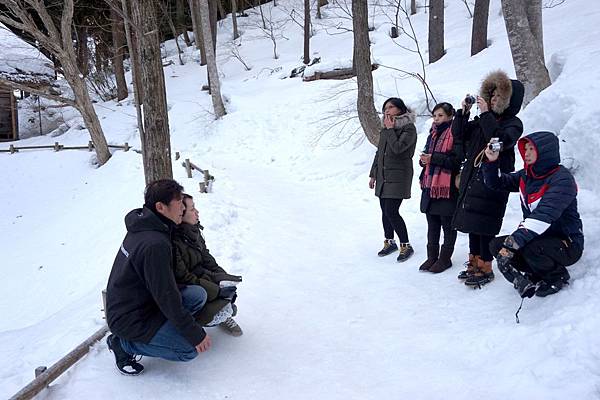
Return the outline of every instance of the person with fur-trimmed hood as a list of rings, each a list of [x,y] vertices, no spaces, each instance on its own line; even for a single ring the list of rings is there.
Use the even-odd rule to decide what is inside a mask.
[[[402,200],[410,198],[413,173],[413,159],[417,138],[415,123],[415,113],[399,98],[388,98],[383,105],[383,127],[381,131],[378,146],[370,172],[369,188],[375,189],[375,195],[379,197],[382,214],[382,221],[385,237],[384,246],[378,253],[379,257],[388,255],[399,249],[398,262],[403,262],[415,253],[409,242],[408,232],[404,221],[399,212]],[[396,245],[394,238],[394,231],[398,235],[400,246]]]
[[[498,153],[486,148],[487,162],[483,164],[484,181],[490,188],[520,192],[523,220],[518,227],[511,235],[498,237],[491,242],[490,249],[496,256],[498,267],[506,279],[512,283],[523,298],[535,295],[542,297],[559,292],[568,281],[570,276],[566,268],[579,260],[584,248],[583,226],[577,208],[577,186],[573,176],[560,162],[559,141],[556,135],[551,132],[541,131],[525,136],[518,141],[518,148],[524,161],[524,169],[509,174],[499,173]]]
[[[493,280],[492,262],[493,257],[489,249],[489,243],[500,230],[508,198],[509,191],[494,191],[485,186],[480,167],[485,148],[492,138],[498,138],[502,145],[498,160],[500,172],[506,173],[514,171],[515,154],[514,147],[523,130],[522,122],[516,115],[521,107],[525,88],[519,80],[512,80],[502,71],[496,71],[489,74],[483,81],[476,102],[481,114],[469,122],[470,109],[473,103],[463,100],[461,109],[457,111],[452,126],[452,132],[455,138],[463,143],[466,158],[461,171],[457,208],[453,218],[453,226],[459,231],[469,234],[469,258],[466,271],[462,271],[457,278],[465,280],[467,286],[479,287]]]

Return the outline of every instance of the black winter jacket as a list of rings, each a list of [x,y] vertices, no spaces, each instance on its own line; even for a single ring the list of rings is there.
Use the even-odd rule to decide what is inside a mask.
[[[514,164],[515,160],[514,147],[523,130],[522,122],[515,114],[520,110],[524,92],[522,84],[517,81],[513,81],[513,89],[509,107],[500,115],[490,111],[483,113],[472,121],[468,121],[469,114],[463,114],[462,110],[458,110],[452,124],[452,131],[454,136],[459,142],[464,144],[466,158],[460,176],[460,185],[456,212],[453,219],[453,227],[462,232],[490,236],[494,236],[500,231],[508,198],[509,191],[495,191],[489,188],[484,184],[480,167],[476,165],[476,159],[492,138],[499,138],[503,143],[503,149],[500,153],[498,164],[501,171],[505,173],[514,171]]]
[[[485,184],[492,188],[520,192],[523,221],[512,234],[514,240],[518,248],[522,248],[531,240],[541,235],[553,236],[576,243],[583,249],[584,241],[582,222],[577,209],[577,186],[571,173],[564,167],[560,165],[559,143],[557,137],[552,132],[535,132],[519,140],[518,147],[523,156],[526,142],[531,143],[537,151],[537,160],[531,165],[525,165],[525,169],[509,174],[498,174],[498,163],[485,163],[483,167]]]
[[[163,324],[168,320],[172,322],[182,336],[186,338],[191,345],[196,346],[205,338],[206,334],[202,327],[194,321],[193,316],[182,306],[181,295],[173,275],[173,257],[171,241],[171,234],[175,225],[169,221],[162,219],[147,208],[133,210],[126,215],[125,222],[128,231],[115,259],[107,286],[106,309],[108,326],[114,334],[128,340],[148,343]]]

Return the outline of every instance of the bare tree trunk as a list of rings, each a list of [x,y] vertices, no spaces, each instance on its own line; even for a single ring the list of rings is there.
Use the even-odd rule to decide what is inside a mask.
[[[120,101],[128,97],[128,90],[125,78],[123,60],[124,62],[124,48],[125,44],[124,41],[123,20],[119,14],[115,10],[111,8],[111,20],[112,40],[114,49],[113,50],[113,65],[117,89],[117,100]]]
[[[217,13],[218,9],[217,8],[217,3],[221,0],[208,0],[209,10],[210,14],[210,27],[213,49],[216,54],[217,27],[218,17]]]
[[[196,45],[196,48],[200,50],[200,65],[206,65],[207,63],[205,47],[203,41],[203,31],[199,9],[199,0],[189,0],[194,29],[194,33]]]
[[[183,38],[185,42],[187,47],[191,47],[191,41],[188,34],[186,21],[185,14],[185,0],[176,0],[175,6],[176,8],[176,24],[178,32],[183,35]]]
[[[353,56],[353,67],[356,73],[358,86],[357,105],[357,109],[360,123],[367,138],[371,144],[378,146],[381,124],[374,105],[372,67],[370,53],[370,47],[368,17],[368,9],[367,0],[352,0],[353,32],[354,39]]]
[[[136,109],[138,131],[139,132],[143,148],[145,139],[143,121],[141,106],[143,102],[143,90],[140,77],[141,73],[141,65],[139,57],[139,44],[132,31],[131,20],[129,10],[128,0],[121,0],[124,19],[124,24],[127,43],[129,51],[132,75],[132,79],[134,90],[134,101]]]
[[[417,13],[416,0],[411,0],[411,9],[410,13],[411,15],[415,15]]]
[[[210,90],[212,99],[215,116],[218,119],[226,114],[225,107],[221,96],[219,79],[216,61],[216,56],[212,42],[212,35],[210,27],[210,19],[209,0],[199,0],[200,9],[201,23],[203,30],[204,42],[207,55],[207,70],[208,70]]]
[[[310,62],[310,0],[304,0],[304,54],[303,61],[307,66]]]
[[[90,52],[88,44],[88,36],[87,27],[81,26],[76,27],[77,43],[77,53],[78,67],[84,77],[89,76],[89,56]]]
[[[540,47],[541,28],[541,2],[534,0],[540,9],[538,19],[537,12],[529,11],[533,13],[530,19],[527,14],[527,9],[521,0],[502,0],[502,8],[514,65],[517,77],[523,84],[525,88],[524,105],[526,105],[542,91],[551,84],[549,74],[544,62],[543,47]],[[540,25],[535,27],[530,27],[530,21],[534,21]],[[534,36],[535,31],[538,37]]]
[[[131,7],[132,20],[136,28],[140,29],[139,35],[140,39],[141,81],[148,95],[144,99],[143,107],[144,137],[142,141],[142,153],[146,183],[159,179],[172,178],[171,151],[166,92],[160,49],[160,43],[155,0],[131,0]]]
[[[179,42],[177,30],[169,12],[166,6],[162,2],[162,0],[156,0],[156,4],[160,7],[161,11],[166,19],[171,31],[174,38],[178,53],[178,58],[181,65],[185,65],[181,55],[183,52],[180,47]]]
[[[234,40],[238,38],[240,36],[238,31],[237,18],[237,1],[235,0],[231,0],[232,16],[233,34],[233,38]]]
[[[487,47],[487,32],[488,28],[489,6],[490,0],[476,0],[474,7],[471,44],[471,56],[475,55]]]
[[[444,54],[444,0],[430,0],[429,12],[429,35],[428,39],[429,49],[429,64],[433,63],[439,60]]]
[[[542,59],[542,62],[546,63],[545,62],[543,39],[542,12],[542,0],[530,0],[526,2],[526,11],[527,17],[531,31],[538,45],[541,50],[540,55]]]
[[[62,14],[59,21],[55,21],[49,13],[44,3],[40,0],[27,0],[27,7],[23,3],[7,0],[0,0],[0,5],[4,6],[6,11],[0,13],[0,22],[26,32],[33,36],[38,42],[41,48],[50,53],[58,60],[62,67],[62,72],[74,93],[74,103],[68,103],[74,105],[80,113],[89,132],[96,151],[97,158],[100,165],[105,164],[111,156],[100,122],[92,104],[83,75],[79,68],[72,38],[73,15],[74,9],[73,0],[63,0],[62,5]],[[39,29],[42,24],[44,29]]]

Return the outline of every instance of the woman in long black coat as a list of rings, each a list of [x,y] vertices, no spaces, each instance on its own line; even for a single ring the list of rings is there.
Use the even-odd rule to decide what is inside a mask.
[[[394,231],[398,235],[400,243],[399,247],[400,253],[396,260],[402,262],[409,258],[414,252],[409,242],[407,229],[404,221],[398,212],[403,199],[410,199],[413,174],[412,159],[414,155],[417,137],[414,112],[407,107],[400,98],[390,98],[384,102],[383,109],[384,114],[383,121],[384,126],[381,131],[378,146],[371,169],[369,187],[375,190],[375,195],[379,197],[385,238],[383,249],[377,254],[382,257],[399,250],[394,240]]]
[[[458,110],[452,124],[453,136],[464,143],[466,158],[460,176],[459,194],[456,212],[453,219],[453,226],[459,231],[469,234],[469,260],[467,271],[460,272],[459,279],[465,279],[465,284],[472,286],[480,286],[493,280],[492,262],[493,257],[489,249],[490,242],[500,231],[509,193],[508,191],[495,191],[485,186],[480,168],[484,149],[492,138],[497,138],[503,143],[499,156],[499,165],[501,172],[506,173],[514,171],[515,156],[514,147],[523,130],[522,122],[516,115],[521,108],[524,92],[523,84],[517,80],[512,80],[501,70],[489,74],[483,81],[477,101],[481,114],[469,122],[469,112],[472,104],[468,104],[463,100],[462,109]]]

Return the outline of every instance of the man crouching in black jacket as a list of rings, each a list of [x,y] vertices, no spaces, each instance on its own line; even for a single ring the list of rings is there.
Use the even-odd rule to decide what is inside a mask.
[[[107,339],[108,348],[114,352],[118,371],[128,375],[139,375],[144,367],[135,359],[136,355],[162,358],[173,361],[189,361],[210,348],[211,340],[200,324],[195,321],[193,315],[200,311],[207,299],[206,291],[201,286],[187,286],[179,290],[173,274],[171,235],[177,224],[181,223],[184,207],[182,200],[183,187],[170,178],[149,183],[145,191],[145,203],[143,208],[133,210],[124,217],[127,233],[115,259],[108,282],[106,298],[106,312],[108,325],[112,333]]]

